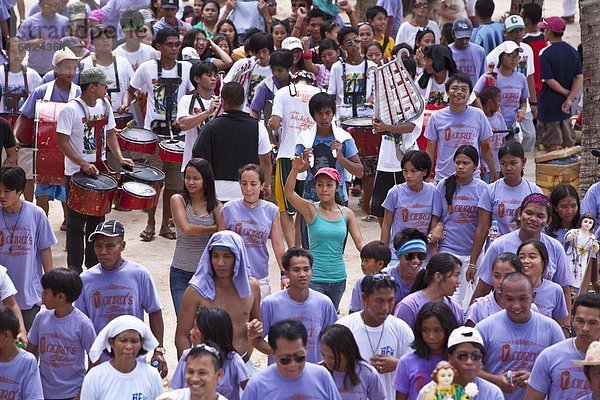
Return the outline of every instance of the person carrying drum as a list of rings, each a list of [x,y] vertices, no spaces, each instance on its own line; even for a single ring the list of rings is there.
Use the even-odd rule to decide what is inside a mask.
[[[112,107],[106,98],[107,86],[112,83],[99,68],[93,67],[83,71],[80,76],[82,94],[68,103],[60,114],[57,127],[57,138],[58,146],[65,156],[65,173],[68,186],[73,176],[80,171],[89,176],[97,176],[101,171],[108,172],[104,162],[106,158],[106,145],[111,150],[121,165],[134,165],[133,160],[123,158],[115,132],[115,124]],[[92,246],[84,246],[85,239],[93,232],[97,225],[105,220],[104,215],[98,216],[88,215],[74,209],[79,202],[85,202],[85,197],[78,199],[71,199],[68,204],[67,243],[67,266],[81,273],[84,260],[84,247],[85,247],[85,264],[88,269],[99,262]]]

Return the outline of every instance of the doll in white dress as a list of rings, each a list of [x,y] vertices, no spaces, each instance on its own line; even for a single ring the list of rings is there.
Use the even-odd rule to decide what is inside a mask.
[[[579,289],[584,278],[590,258],[590,254],[596,254],[600,249],[598,241],[593,232],[596,222],[593,216],[589,213],[585,213],[580,219],[580,229],[572,229],[567,232],[565,236],[565,243],[567,246],[566,255],[571,264],[573,273],[575,280],[575,290]],[[583,288],[586,292],[586,288]]]

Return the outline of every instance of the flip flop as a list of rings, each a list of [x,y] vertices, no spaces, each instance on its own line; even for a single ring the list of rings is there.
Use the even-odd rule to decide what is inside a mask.
[[[172,231],[166,231],[168,232],[163,232],[159,233],[159,236],[166,238],[170,240],[175,240],[176,238],[176,233]]]
[[[378,221],[377,217],[373,215],[369,215],[362,218],[362,221],[369,222],[374,222]]]
[[[140,236],[141,240],[145,242],[149,242],[152,241],[155,235],[155,231],[150,231],[145,229],[145,230],[141,232],[139,236]]]
[[[60,231],[65,231],[67,230],[67,226],[66,221],[63,221],[60,227]]]

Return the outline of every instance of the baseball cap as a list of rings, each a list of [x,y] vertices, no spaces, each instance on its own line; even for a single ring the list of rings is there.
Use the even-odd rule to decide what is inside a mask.
[[[99,83],[104,85],[108,85],[114,82],[106,77],[104,72],[100,69],[96,67],[94,67],[83,70],[80,75],[80,82],[79,80],[80,85],[94,83]]]
[[[336,181],[339,186],[340,182],[340,175],[338,171],[334,168],[326,167],[322,168],[320,168],[314,176],[315,180],[319,175],[325,175]]]
[[[116,220],[108,220],[98,224],[92,234],[90,234],[88,241],[92,243],[94,235],[101,235],[109,237],[119,237],[124,238],[125,231],[122,223]]]
[[[87,18],[87,14],[85,4],[78,0],[67,3],[67,12],[69,21],[73,21]]]
[[[73,36],[66,36],[62,38],[61,38],[59,42],[59,48],[64,49],[64,48],[68,48],[72,50],[74,48],[81,48],[84,46],[83,45],[79,39]]]
[[[563,19],[556,16],[552,16],[547,18],[543,18],[542,21],[537,24],[538,28],[548,29],[553,32],[558,33],[562,33],[566,30],[566,25]]]
[[[178,9],[179,7],[179,5],[178,0],[161,0],[161,7],[164,8],[174,8]]]
[[[520,46],[513,41],[505,41],[498,46],[499,54],[506,53],[510,54],[517,50],[520,52],[524,51],[520,48]]]
[[[182,59],[183,61],[187,61],[193,64],[200,62],[200,57],[196,49],[192,47],[188,46],[188,47],[183,48],[181,52]]]
[[[138,10],[142,15],[144,18],[144,22],[147,23],[151,23],[156,21],[156,19],[153,13],[150,9],[146,8],[143,8]]]
[[[281,44],[282,49],[291,50],[298,49],[303,50],[303,46],[301,41],[299,38],[293,37],[286,37],[282,42],[282,46]]]
[[[465,343],[472,343],[479,344],[484,346],[483,338],[479,332],[475,328],[465,326],[461,326],[452,331],[448,339],[447,347],[450,348],[457,345]]]
[[[78,61],[79,59],[71,49],[67,47],[61,50],[58,50],[54,53],[52,61],[52,65],[56,67],[59,63],[65,60],[74,60]]]
[[[524,21],[522,17],[518,15],[510,15],[505,19],[504,23],[506,32],[510,32],[516,29],[525,29],[525,26]]]
[[[472,22],[468,18],[462,17],[455,20],[452,25],[452,30],[454,34],[457,39],[465,38],[469,38],[472,36],[473,28]]]
[[[90,12],[88,19],[93,20],[99,23],[102,23],[104,20],[106,16],[104,12],[100,9],[95,9]]]

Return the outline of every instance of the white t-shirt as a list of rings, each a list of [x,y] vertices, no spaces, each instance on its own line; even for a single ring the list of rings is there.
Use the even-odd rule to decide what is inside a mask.
[[[0,112],[12,112],[12,109],[5,109],[5,106],[10,106],[5,103],[6,93],[13,94],[24,94],[25,90],[23,75],[21,71],[14,73],[9,71],[8,78],[8,88],[5,88],[5,68],[9,65],[0,65],[0,86],[2,95],[0,99]],[[29,93],[33,92],[36,88],[42,84],[42,79],[36,71],[28,67],[26,72],[28,84]],[[17,108],[17,112],[24,103],[29,94],[20,100]]]
[[[87,107],[90,124],[82,123],[87,117],[81,105],[76,101],[70,101],[60,113],[57,124],[57,133],[64,134],[70,136],[70,143],[78,154],[86,161],[92,163],[96,162],[96,146],[95,131],[96,127],[93,125],[95,121],[108,117],[108,123],[102,126],[102,160],[106,160],[106,131],[116,128],[112,106],[102,99],[98,99],[94,107]],[[70,176],[81,170],[80,166],[65,156],[65,175]]]
[[[191,400],[190,388],[182,388],[184,389],[179,389],[167,392],[163,394],[156,398],[156,400]],[[219,394],[217,394],[216,400],[228,400],[227,398]]]
[[[239,199],[243,197],[240,186],[239,181],[215,180],[215,187],[217,198],[221,201],[229,201]],[[258,140],[258,155],[268,154],[271,150],[271,145],[268,133],[263,123],[259,121],[258,127],[259,131]]]
[[[527,77],[528,76],[534,74],[535,70],[533,51],[531,47],[527,43],[521,42],[519,46],[523,51],[520,54],[520,60],[517,66],[516,70],[520,72]],[[488,53],[486,57],[486,64],[489,65],[489,63],[494,63],[496,70],[499,65],[500,45]]]
[[[17,291],[12,281],[8,275],[5,267],[0,265],[0,301],[4,301],[9,297],[15,295]]]
[[[373,90],[373,74],[368,72],[369,68],[377,66],[373,62],[366,60],[367,64],[366,69],[367,73],[366,82],[366,88],[363,86],[365,81],[365,60],[358,65],[352,65],[345,62],[345,77],[344,74],[344,67],[341,61],[337,61],[331,68],[327,93],[332,94],[336,96],[337,111],[336,114],[339,119],[352,118],[352,99],[351,95],[345,96],[345,92],[348,87],[354,93],[365,92],[364,96],[355,96],[357,103],[357,111],[358,117],[371,117],[373,112],[371,108],[364,107],[364,105],[371,95]]]
[[[158,84],[158,74],[157,61],[151,60],[142,63],[135,72],[131,80],[130,85],[134,88],[142,91],[148,93],[147,108],[144,124],[145,129],[151,129],[151,121],[156,120],[165,121],[165,90],[164,86]],[[183,96],[192,91],[194,87],[190,80],[190,74],[191,64],[186,61],[178,61],[181,66],[181,82],[174,95],[177,101],[172,110],[172,116],[176,117],[178,110],[177,104]],[[177,78],[178,68],[176,64],[171,70],[162,69],[162,77],[167,78]]]
[[[396,152],[396,145],[393,136],[387,135],[381,135],[382,139],[379,154],[377,168],[378,171],[387,172],[397,172],[401,171],[401,160],[398,159]],[[403,153],[405,153],[410,150],[416,149],[416,141],[421,133],[423,121],[423,114],[420,115],[422,116],[410,122],[415,125],[412,132],[401,135],[402,139],[401,149]]]
[[[399,359],[410,350],[410,344],[414,341],[414,336],[412,330],[404,321],[391,315],[389,315],[383,324],[378,327],[372,327],[366,326],[361,316],[361,312],[357,312],[349,315],[338,320],[337,323],[346,326],[351,330],[358,345],[362,358],[368,362],[376,353],[387,355]],[[391,371],[380,375],[386,391],[386,399],[395,399],[396,393],[393,387],[393,380],[395,375],[395,371]],[[377,347],[374,352],[371,342]]]
[[[122,104],[124,95],[128,89],[129,83],[134,74],[133,69],[127,60],[117,54],[115,58],[117,66],[119,88],[117,85],[117,80],[115,74],[115,70],[113,62],[107,66],[96,65],[113,83],[108,86],[108,93],[110,94],[112,109],[117,110]],[[84,70],[94,67],[92,56],[83,59],[81,63]]]
[[[185,144],[184,148],[183,161],[181,165],[181,171],[183,173],[188,162],[192,157],[192,150],[198,136],[198,131],[204,123],[202,123],[199,127],[195,127],[189,130],[183,131],[180,133],[185,136]],[[196,100],[192,115],[189,112],[190,103],[195,95],[186,95],[181,98],[178,106],[177,121],[181,118],[200,113],[202,110]],[[205,99],[201,98],[205,110],[210,107],[211,99]]]
[[[150,46],[144,43],[140,43],[139,49],[135,52],[129,52],[125,50],[125,44],[121,45],[114,49],[115,54],[125,58],[130,64],[135,72],[141,64],[146,61],[158,59],[158,54],[156,50]]]
[[[414,26],[407,21],[404,21],[401,25],[396,36],[394,43],[398,44],[405,43],[409,45],[414,48],[416,36],[418,32],[425,28],[418,26]],[[435,39],[435,44],[439,44],[441,35],[438,24],[434,20],[429,20],[427,24],[427,28],[431,29],[434,33]]]
[[[224,79],[224,83],[232,82],[240,70],[245,69],[252,68],[249,84],[244,84],[245,91],[247,88],[246,97],[246,102],[242,111],[250,112],[250,107],[254,94],[257,85],[265,79],[272,76],[270,66],[263,67],[256,63],[255,57],[251,57],[250,59],[246,58],[241,59],[235,62],[227,74]]]
[[[163,393],[163,388],[160,375],[157,369],[139,361],[133,371],[128,373],[123,373],[118,371],[107,361],[91,369],[87,374],[84,379],[81,391],[81,399],[92,400],[135,399],[155,399]]]
[[[295,146],[300,132],[312,127],[315,123],[309,112],[308,104],[311,98],[316,94],[322,91],[318,88],[310,85],[302,84],[295,84],[296,95],[292,97],[289,86],[283,87],[276,92],[274,98],[272,112],[272,116],[277,116],[281,118],[281,128],[280,141],[278,149],[277,159],[282,158],[292,158],[295,153]]]

